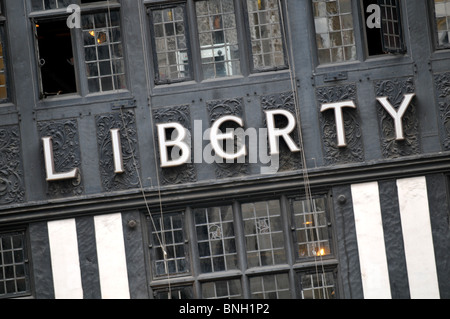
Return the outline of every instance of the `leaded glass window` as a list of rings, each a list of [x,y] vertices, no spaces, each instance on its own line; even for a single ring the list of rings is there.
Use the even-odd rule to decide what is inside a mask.
[[[441,48],[446,48],[450,47],[450,0],[434,0],[436,28],[437,27],[438,46]]]
[[[336,299],[336,294],[334,274],[331,272],[325,272],[319,271],[315,273],[301,274],[299,277],[301,289],[301,295],[302,299]]]
[[[248,19],[249,23],[253,61],[253,67],[258,70],[269,69],[280,67],[285,67],[286,64],[285,59],[283,43],[283,35],[281,27],[280,10],[277,0],[247,0]]]
[[[328,224],[327,217],[326,202],[325,198],[315,198],[317,199],[305,200],[292,200],[291,202],[293,222],[295,226],[297,250],[297,258],[304,258],[318,256],[330,255],[330,246]]]
[[[82,28],[84,44],[85,59],[89,93],[112,91],[126,88],[125,79],[125,70],[121,36],[120,19],[119,11],[111,11],[85,15],[82,18]]]
[[[240,75],[240,63],[239,48],[235,16],[234,0],[210,0],[208,1],[196,1],[195,4],[196,13],[201,55],[201,63],[203,71],[203,75],[205,79],[217,78],[235,75]]]
[[[241,283],[240,279],[232,279],[230,280],[224,280],[212,282],[207,282],[202,284],[202,297],[205,299],[242,299],[242,290]]]
[[[252,299],[287,299],[291,298],[291,291],[289,283],[289,278],[287,274],[283,273],[284,274],[271,274],[253,277],[250,278],[250,287],[251,291]]]
[[[322,0],[313,0],[313,10],[319,63],[324,64],[351,61],[356,59],[356,50],[351,0],[338,0],[334,1]]]
[[[242,204],[242,210],[248,262],[249,267],[255,267],[280,264],[286,262],[286,256],[284,246],[284,241],[279,201],[268,201]]]
[[[226,206],[224,207],[218,207],[202,209],[196,209],[195,214],[196,229],[201,271],[204,273],[230,270],[237,268],[237,255],[235,241],[232,206]]]
[[[22,296],[30,293],[30,282],[27,255],[25,244],[25,234],[22,232],[13,232],[9,233],[0,233],[0,298],[5,297],[9,297]]]
[[[186,273],[189,269],[186,259],[187,255],[185,244],[185,237],[183,227],[184,214],[179,213],[177,214],[165,214],[162,216],[157,215],[153,216],[153,220],[152,224],[153,228],[152,235],[152,242],[155,253],[154,254],[154,272],[156,276],[160,276]]]
[[[164,83],[170,81],[175,81],[190,78],[189,55],[187,41],[185,18],[185,5],[176,5],[178,6],[161,9],[156,9],[152,11],[153,30],[154,36],[154,42],[157,62],[156,79],[157,83]]]

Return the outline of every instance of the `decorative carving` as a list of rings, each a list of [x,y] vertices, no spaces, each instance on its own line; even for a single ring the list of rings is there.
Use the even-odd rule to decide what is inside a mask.
[[[243,112],[243,98],[231,98],[233,99],[221,100],[213,100],[206,103],[209,114],[210,122],[211,124],[221,117],[229,115],[237,116],[242,118]],[[246,157],[245,161],[239,160],[234,161],[218,159],[215,162],[215,170],[216,178],[225,178],[241,176],[248,174],[248,160]],[[239,127],[236,123],[227,123],[227,128],[223,127],[220,129],[224,132],[229,128],[235,129]],[[237,150],[238,146],[235,142],[235,150]]]
[[[442,131],[441,133],[443,146],[445,150],[450,150],[450,72],[439,74],[434,76],[435,85],[437,93],[437,97],[438,101]]]
[[[68,171],[81,166],[81,159],[77,124],[76,120],[60,120],[58,121],[53,121],[39,122],[38,125],[39,134],[40,138],[49,136],[52,137],[55,172],[61,172]],[[74,196],[83,194],[84,189],[80,175],[77,179],[65,180],[47,183],[47,194],[54,197],[62,195],[70,195]],[[42,156],[43,158],[43,149],[42,142],[40,147]],[[45,171],[43,171],[43,176],[45,176]]]
[[[288,111],[293,114],[297,114],[295,104],[293,92],[284,92],[263,96],[261,98],[261,104],[263,111],[277,109],[283,109]],[[280,146],[279,161],[279,172],[297,170],[302,169],[302,153],[298,152],[291,152],[289,148],[282,138],[280,139],[279,148]],[[298,128],[298,124],[292,133],[291,131],[290,137],[294,140],[295,144],[301,148]],[[283,128],[287,126],[287,120],[283,117],[275,118],[276,127]],[[266,118],[264,115],[264,127],[267,127]]]
[[[99,161],[100,173],[104,189],[107,191],[135,188],[139,187],[139,171],[140,167],[136,123],[134,114],[131,110],[126,112],[114,113],[96,116],[97,136],[97,140],[99,152]],[[114,160],[113,155],[112,140],[110,132],[111,129],[120,129],[120,133],[123,161],[124,173],[118,174],[114,174]]]
[[[407,110],[403,117],[404,140],[398,142],[396,138],[394,120],[378,101],[377,104],[377,111],[381,135],[381,145],[382,153],[385,158],[394,158],[416,154],[420,154],[419,122],[417,118],[415,101],[413,100]],[[403,79],[383,80],[375,82],[375,91],[377,97],[388,97],[389,101],[397,111],[400,106],[406,94],[415,93],[414,79],[410,78]]]
[[[159,168],[160,173],[159,175],[161,179],[160,183],[164,185],[179,184],[189,183],[197,181],[195,167],[193,163],[193,158],[191,158],[191,162],[176,167],[164,168]],[[153,116],[155,124],[162,123],[176,122],[182,125],[191,132],[191,124],[189,106],[187,105],[180,106],[161,108],[153,110]],[[159,153],[159,147],[158,149],[158,155]],[[156,130],[155,133],[157,135]]]
[[[0,205],[3,205],[15,203],[19,203],[24,201],[25,191],[21,155],[19,129],[17,126],[6,126],[0,128]]]
[[[354,162],[364,162],[364,153],[362,139],[362,131],[360,125],[358,109],[344,108],[343,111],[345,135],[347,144],[347,147],[343,148],[338,147],[335,115],[333,111],[327,111],[320,114],[320,121],[324,151],[324,160],[327,165],[340,164]],[[316,96],[320,105],[329,103],[352,100],[356,103],[357,98],[356,93],[356,85],[351,84],[346,85],[322,87],[316,88]]]

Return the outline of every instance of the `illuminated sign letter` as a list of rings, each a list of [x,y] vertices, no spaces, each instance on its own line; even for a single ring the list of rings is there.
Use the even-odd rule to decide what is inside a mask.
[[[266,115],[268,135],[269,137],[270,155],[279,154],[279,141],[278,137],[283,137],[291,152],[296,152],[300,150],[295,144],[289,134],[294,130],[296,123],[294,116],[289,111],[279,109],[273,110],[265,111]],[[275,115],[282,115],[288,119],[288,124],[285,128],[281,129],[275,127]]]
[[[172,167],[181,165],[188,162],[190,158],[190,146],[185,143],[184,141],[187,135],[187,131],[181,124],[177,123],[166,123],[164,124],[157,124],[159,143],[160,157],[161,163],[161,167]],[[177,147],[181,152],[181,156],[175,159],[169,160],[168,147]],[[175,140],[167,141],[166,136],[166,129],[173,129],[177,132],[177,136]]]
[[[78,173],[78,169],[76,168],[68,172],[62,173],[55,173],[53,153],[52,138],[50,137],[43,137],[42,140],[43,142],[44,156],[47,179],[47,181],[55,181],[59,180],[72,179],[77,177]]]
[[[236,153],[232,154],[226,153],[223,149],[219,144],[219,140],[231,140],[235,138],[233,132],[221,133],[219,129],[223,123],[228,121],[232,121],[238,124],[242,127],[244,123],[242,119],[235,116],[230,115],[222,117],[215,121],[211,128],[210,132],[210,136],[211,144],[214,150],[217,155],[224,159],[231,160],[236,159],[242,156],[246,156],[246,149],[245,145]]]
[[[343,101],[345,102],[341,102],[322,104],[321,111],[322,112],[332,109],[334,110],[335,116],[337,135],[338,148],[339,147],[345,147],[347,146],[346,142],[344,124],[343,114],[342,109],[346,107],[355,108],[357,107],[353,101]]]
[[[398,110],[398,111],[392,106],[387,97],[381,97],[377,99],[394,120],[396,133],[396,140],[404,140],[403,125],[402,119],[412,100],[415,94],[406,94]]]
[[[119,174],[124,172],[123,163],[121,144],[119,129],[111,129],[110,131],[111,135],[113,154],[114,165],[115,169],[115,173]]]

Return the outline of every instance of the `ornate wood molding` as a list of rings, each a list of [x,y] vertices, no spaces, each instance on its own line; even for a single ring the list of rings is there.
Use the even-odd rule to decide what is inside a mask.
[[[7,126],[3,127],[0,127],[0,205],[9,204],[24,202],[25,194],[24,178],[23,174],[20,135],[18,126]]]
[[[77,120],[59,120],[57,121],[52,121],[38,122],[38,129],[40,138],[45,137],[52,137],[54,162],[56,172],[61,172],[70,170],[81,167],[81,160]],[[84,189],[81,177],[80,175],[78,178],[70,180],[65,180],[53,182],[47,182],[47,194],[52,197],[65,196],[75,196],[83,194]],[[40,147],[42,156],[43,156],[43,148],[41,143]],[[44,169],[42,175],[45,176]]]
[[[178,123],[185,127],[187,130],[191,132],[191,122],[189,105],[183,105],[179,106],[176,106],[153,109],[153,115],[155,126],[155,134],[157,137],[156,124],[174,122]],[[191,162],[179,166],[167,168],[159,168],[160,183],[163,185],[180,184],[196,182],[197,181],[196,172],[192,156],[191,157]],[[159,155],[159,148],[158,150],[158,157]]]
[[[395,127],[394,120],[384,108],[377,101],[377,111],[379,122],[381,150],[384,158],[394,158],[402,156],[407,156],[421,153],[420,141],[419,122],[417,117],[416,104],[413,100],[407,110],[403,117],[404,140],[400,141],[396,141]],[[376,96],[379,97],[388,97],[389,101],[396,110],[398,110],[404,98],[405,94],[415,93],[415,87],[413,78],[405,78],[403,79],[393,79],[377,81],[374,83]]]
[[[135,116],[132,110],[125,112],[120,112],[101,115],[96,116],[97,140],[99,155],[99,163],[100,175],[102,180],[102,184],[105,191],[111,191],[134,188],[140,187],[139,180],[139,172],[140,168],[137,132]],[[110,132],[111,129],[120,129],[120,134],[122,151],[123,165],[125,172],[121,174],[114,174],[114,160],[112,144],[112,140]]]
[[[341,164],[364,161],[364,152],[362,138],[362,130],[361,130],[359,113],[357,109],[343,108],[345,135],[347,143],[347,147],[343,148],[338,147],[337,138],[337,133],[334,111],[327,111],[319,114],[319,119],[322,136],[324,155],[324,160],[327,165]],[[344,85],[319,87],[316,90],[316,96],[318,103],[323,104],[350,100],[357,103],[357,92],[355,84],[348,84]]]
[[[446,72],[448,73],[437,74],[434,76],[435,86],[437,93],[437,99],[439,107],[440,114],[441,130],[441,134],[442,142],[444,150],[450,150],[450,72]]]

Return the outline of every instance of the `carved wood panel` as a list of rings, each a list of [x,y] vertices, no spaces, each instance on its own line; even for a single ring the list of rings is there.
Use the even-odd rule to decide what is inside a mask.
[[[322,137],[324,154],[324,162],[328,165],[340,164],[364,161],[364,153],[359,113],[357,109],[344,108],[343,112],[345,135],[347,147],[338,147],[335,115],[333,111],[329,110],[322,113],[319,110],[319,119]],[[316,90],[316,95],[320,110],[321,104],[353,100],[357,105],[357,94],[356,85],[352,84],[345,85],[318,87]]]
[[[138,141],[135,114],[131,111],[99,115],[96,117],[97,137],[97,141],[99,153],[99,166],[103,189],[106,191],[111,191],[134,188],[140,187],[139,178],[140,171]],[[112,140],[110,132],[111,129],[120,129],[121,148],[123,161],[124,172],[120,174],[114,173],[114,158],[112,144]]]
[[[0,205],[10,204],[23,202],[25,197],[25,190],[22,163],[22,158],[20,144],[20,135],[18,126],[7,126],[3,127],[0,127]]]
[[[440,115],[441,135],[442,143],[444,150],[450,150],[450,72],[440,74],[436,74],[434,77],[436,92]]]
[[[174,106],[155,109],[153,110],[153,114],[155,130],[155,136],[158,136],[156,124],[161,123],[166,123],[175,122],[180,124],[190,132],[192,132],[191,127],[191,123],[189,105],[183,105],[179,106]],[[193,157],[191,153],[191,162],[176,167],[164,168],[159,167],[159,173],[160,183],[163,185],[182,184],[196,182],[197,178],[195,167],[193,163]],[[159,159],[159,147],[157,147],[158,157]]]
[[[243,98],[230,98],[232,99],[206,101],[206,104],[211,125],[219,118],[224,116],[231,115],[243,118]],[[247,156],[244,160],[240,159],[232,161],[223,160],[217,157],[216,156],[215,165],[215,173],[217,179],[247,175],[249,166]],[[222,132],[225,133],[227,128],[237,129],[238,125],[234,123],[226,123],[226,127],[221,128]],[[238,146],[236,141],[234,151],[237,151]]]
[[[417,117],[417,113],[415,99],[413,99],[403,117],[404,140],[398,141],[396,138],[394,120],[378,101],[376,102],[381,138],[380,136],[381,150],[384,158],[395,158],[403,156],[407,156],[421,153],[419,130],[419,122]],[[407,78],[403,79],[393,79],[377,81],[374,83],[376,96],[379,97],[387,97],[391,105],[398,110],[404,98],[405,94],[415,93],[415,87],[413,78]]]
[[[38,123],[38,129],[40,138],[45,137],[52,137],[54,161],[55,172],[63,172],[72,170],[72,169],[81,167],[81,160],[77,120],[58,120],[56,121],[47,121]],[[66,180],[47,182],[47,194],[52,197],[65,196],[75,196],[83,194],[84,190],[83,184],[80,174],[78,178]],[[41,142],[41,153],[43,159],[43,147]],[[45,167],[43,167],[43,175],[45,180]]]

